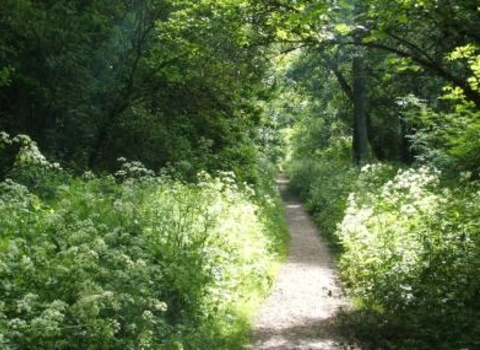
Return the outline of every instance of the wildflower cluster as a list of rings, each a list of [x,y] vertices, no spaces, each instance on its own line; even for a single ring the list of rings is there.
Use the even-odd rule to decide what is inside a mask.
[[[6,168],[7,173],[4,176],[29,187],[29,189],[38,194],[44,196],[53,196],[54,192],[53,183],[60,181],[67,178],[68,174],[63,171],[59,163],[48,161],[44,155],[40,151],[37,144],[28,135],[18,135],[13,138],[5,132],[0,132],[0,165]],[[2,158],[13,158],[12,164],[1,164]]]
[[[346,214],[337,231],[345,251],[341,259],[341,266],[353,294],[367,301],[378,302],[389,308],[396,308],[412,301],[412,295],[406,292],[412,290],[412,282],[420,276],[419,262],[429,249],[425,244],[428,239],[429,224],[444,199],[433,190],[438,183],[438,173],[433,169],[423,167],[418,169],[399,170],[397,175],[376,189],[368,188],[351,194]],[[375,168],[362,169],[361,184],[365,181],[364,177],[370,178],[375,182]]]
[[[36,177],[52,188],[52,197],[34,194],[29,186],[8,179],[0,184],[0,348],[9,350],[38,348],[45,349],[63,348],[76,349],[130,349],[229,348],[228,340],[243,322],[236,306],[248,303],[252,293],[263,291],[268,287],[275,255],[272,248],[282,234],[256,200],[253,189],[237,184],[233,173],[224,173],[214,177],[203,173],[196,184],[183,183],[164,176],[157,176],[139,163],[124,163],[120,172],[113,176],[96,176],[90,173],[81,178],[47,179],[57,171],[50,167]],[[23,160],[35,162],[35,172],[45,158],[29,156]],[[31,151],[38,149],[25,141]]]
[[[420,322],[435,329],[432,333],[439,332],[461,344],[467,344],[478,329],[471,329],[471,320],[477,318],[477,296],[480,291],[480,284],[475,276],[479,270],[480,238],[478,211],[480,204],[478,193],[480,188],[478,183],[465,181],[471,174],[462,174],[463,185],[449,188],[441,184],[441,173],[433,167],[421,167],[417,169],[400,170],[395,177],[376,189],[369,187],[362,189],[363,181],[358,184],[358,190],[351,194],[346,214],[337,230],[344,252],[340,260],[340,266],[350,294],[360,299],[367,308],[384,311],[403,322]],[[453,325],[449,321],[452,316],[457,320]]]

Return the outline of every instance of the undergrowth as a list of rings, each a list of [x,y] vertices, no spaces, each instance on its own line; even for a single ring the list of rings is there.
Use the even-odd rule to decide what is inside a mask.
[[[262,294],[269,288],[279,261],[285,256],[286,229],[277,195],[270,179],[264,178],[254,187],[237,182],[233,173],[199,174],[197,183],[185,183],[168,174],[155,174],[138,163],[121,160],[123,166],[116,174],[100,176],[88,173],[81,178],[71,176],[58,165],[47,162],[32,141],[25,137],[12,140],[3,134],[4,141],[21,143],[21,149],[7,179],[0,183],[0,348],[8,350],[23,349],[241,349],[248,336],[249,319]]]

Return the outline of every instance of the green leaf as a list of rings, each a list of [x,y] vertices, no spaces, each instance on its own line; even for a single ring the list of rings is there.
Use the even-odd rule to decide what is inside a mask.
[[[335,30],[342,34],[342,35],[346,35],[350,33],[352,30],[352,26],[350,26],[344,23],[337,23],[339,24],[335,24]]]

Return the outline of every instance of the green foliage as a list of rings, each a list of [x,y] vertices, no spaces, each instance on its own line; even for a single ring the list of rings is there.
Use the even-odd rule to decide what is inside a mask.
[[[256,139],[255,128],[259,114],[255,111],[256,94],[263,90],[262,75],[266,68],[265,47],[253,43],[259,40],[259,34],[245,23],[252,16],[247,2],[211,1],[140,0],[117,3],[104,0],[76,3],[23,0],[4,0],[0,17],[0,128],[12,134],[27,134],[37,141],[46,155],[80,174],[85,170],[114,171],[118,156],[138,160],[156,171],[170,163],[185,170],[185,177],[191,179],[201,170],[213,172],[220,170],[245,169],[244,158],[235,164],[237,156],[246,153],[249,161],[254,150],[245,139]],[[248,181],[251,174],[239,174]],[[229,164],[220,164],[224,159]]]
[[[344,313],[345,331],[371,349],[472,349],[480,347],[478,263],[480,251],[478,210],[479,176],[479,120],[480,92],[479,87],[478,6],[469,1],[458,1],[453,8],[448,1],[396,1],[372,0],[361,3],[337,1],[334,6],[318,5],[316,16],[308,18],[309,2],[297,1],[291,4],[276,2],[269,5],[281,12],[274,17],[286,19],[274,33],[290,49],[295,45],[309,48],[288,56],[290,66],[280,71],[278,80],[282,89],[281,102],[275,101],[273,109],[288,129],[288,170],[292,186],[301,195],[324,235],[338,248],[340,265],[348,294],[356,301],[357,310]],[[351,105],[354,95],[350,64],[355,55],[362,51],[368,88],[368,140],[375,159],[360,170],[349,165],[351,144],[348,134],[352,128]]]
[[[341,249],[335,232],[337,223],[343,218],[347,203],[348,194],[352,191],[354,182],[358,172],[351,164],[351,138],[338,136],[330,138],[330,146],[321,150],[305,149],[305,140],[301,139],[296,146],[297,148],[293,158],[288,164],[287,169],[290,179],[291,188],[304,199],[306,208],[312,215],[322,234],[334,250]],[[312,127],[309,132],[313,135],[319,129]],[[307,156],[315,151],[315,157]]]
[[[54,163],[48,162],[44,155],[40,151],[36,143],[29,137],[25,135],[18,135],[12,139],[6,132],[0,132],[0,156],[2,160],[0,167],[3,171],[2,176],[3,178],[7,177],[27,186],[34,193],[43,197],[51,197],[55,196],[55,184],[67,180],[70,176],[64,172],[58,163]]]
[[[18,182],[8,179],[0,184],[0,343],[3,349],[200,349],[239,349],[246,336],[252,301],[269,288],[276,261],[284,254],[285,224],[281,217],[279,203],[270,181],[264,180],[258,194],[247,185],[237,186],[233,173],[222,173],[214,178],[206,173],[199,174],[197,184],[185,184],[166,175],[157,176],[138,162],[122,162],[122,168],[114,175],[98,177],[89,172],[81,178],[58,177],[48,162],[44,171],[41,164],[32,164],[30,154],[35,145],[25,138],[26,145],[11,176]],[[36,185],[40,178],[44,185],[40,190]]]
[[[465,102],[458,102],[454,112],[449,113],[443,112],[437,112],[428,107],[425,102],[411,96],[401,100],[404,107],[404,115],[415,128],[415,133],[411,136],[413,148],[416,152],[418,161],[431,163],[439,168],[454,175],[461,171],[470,171],[477,175],[480,169],[480,160],[479,155],[480,145],[478,137],[480,112],[470,104]]]
[[[334,161],[327,162],[314,159],[303,159],[292,163],[289,168],[289,174],[292,188],[304,198],[306,209],[312,214],[316,224],[320,229],[321,235],[326,238],[332,249],[337,250],[341,249],[338,240],[334,233],[338,222],[342,219],[346,208],[347,198],[352,186],[352,181],[355,177],[356,171],[350,167],[349,163]]]
[[[2,67],[0,70],[0,87],[9,85],[11,81],[12,69],[9,67]]]
[[[444,89],[443,99],[453,104],[454,108],[450,111],[436,111],[423,101],[412,96],[408,96],[400,101],[403,106],[406,119],[416,128],[415,133],[411,136],[414,148],[418,153],[419,160],[431,162],[441,169],[456,174],[460,171],[472,171],[476,177],[480,169],[480,160],[479,155],[480,146],[478,135],[480,128],[479,120],[480,114],[478,107],[467,99],[463,90],[447,85]],[[448,60],[452,62],[464,62],[470,68],[470,75],[468,82],[471,88],[476,91],[480,91],[478,87],[478,80],[480,76],[478,68],[479,60],[478,50],[473,44],[455,48],[448,56]]]
[[[364,167],[359,178],[358,189],[350,196],[347,212],[338,229],[338,233],[345,251],[341,258],[340,264],[349,292],[360,300],[365,308],[376,311],[384,321],[389,323],[379,335],[380,339],[388,333],[398,348],[413,347],[419,349],[439,348],[443,349],[476,347],[480,329],[477,322],[479,309],[478,300],[480,289],[477,277],[479,269],[480,244],[478,228],[478,198],[479,184],[468,180],[469,174],[464,174],[462,180],[452,189],[441,185],[439,172],[433,168],[423,167],[416,169],[400,170],[392,180],[385,182],[385,177],[378,174],[378,166]],[[408,339],[402,339],[404,332],[409,332]],[[392,335],[396,328],[400,331],[397,336]],[[371,186],[373,180],[379,185]]]
[[[360,171],[331,157],[298,160],[291,163],[290,172],[292,185],[305,197],[307,207],[312,213],[322,233],[338,250],[340,267],[348,295],[356,301],[357,310],[345,313],[342,318],[345,333],[368,348],[403,349],[429,349],[476,348],[480,329],[478,321],[480,286],[478,280],[480,249],[478,212],[480,183],[472,181],[470,172],[462,173],[461,178],[444,182],[439,171],[430,167],[399,169],[396,165],[378,163],[364,166]]]

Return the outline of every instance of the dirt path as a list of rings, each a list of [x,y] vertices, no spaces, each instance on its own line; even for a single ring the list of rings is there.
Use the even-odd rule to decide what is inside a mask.
[[[254,326],[254,334],[252,344],[247,348],[254,350],[268,349],[283,350],[330,350],[345,349],[335,331],[335,317],[339,308],[346,307],[347,303],[342,296],[338,283],[338,277],[332,263],[332,258],[326,247],[317,234],[317,230],[298,200],[288,190],[288,180],[280,179],[278,183],[285,205],[290,228],[291,238],[289,257],[278,276],[273,291],[257,315]]]

